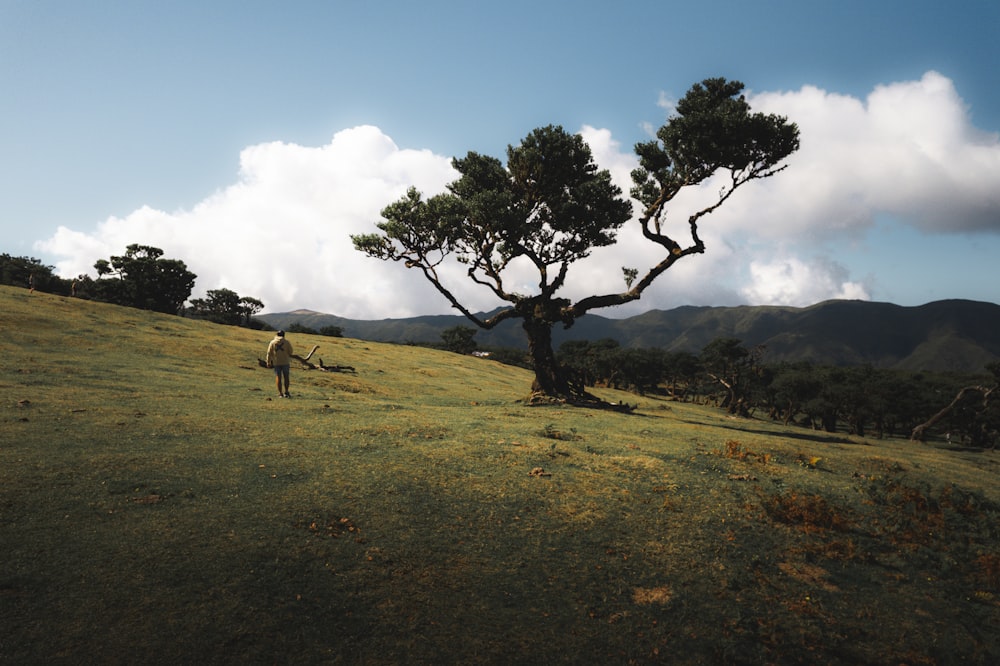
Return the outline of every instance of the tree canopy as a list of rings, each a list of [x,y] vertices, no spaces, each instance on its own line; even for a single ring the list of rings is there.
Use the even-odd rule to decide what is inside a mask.
[[[609,172],[598,168],[584,139],[552,125],[534,130],[516,146],[508,146],[506,167],[498,159],[473,152],[452,161],[460,176],[442,193],[426,199],[414,188],[383,210],[378,233],[351,236],[356,249],[378,259],[404,262],[406,267],[418,269],[454,307],[478,326],[488,329],[510,318],[522,319],[535,373],[533,391],[552,397],[575,400],[589,398],[573,388],[552,350],[551,327],[558,323],[568,327],[588,310],[623,304],[640,298],[653,281],[681,258],[706,250],[697,230],[700,219],[720,207],[740,185],[781,172],[780,162],[798,148],[798,128],[784,117],[752,113],[742,93],[743,83],[718,78],[695,84],[677,106],[677,113],[658,131],[656,140],[636,145],[640,165],[632,174],[632,195],[643,207],[637,221],[645,238],[665,249],[664,258],[643,273],[633,268],[625,268],[626,290],[592,295],[575,302],[556,296],[565,283],[570,265],[588,256],[594,248],[615,244],[618,230],[632,218],[632,204],[612,182]],[[665,206],[684,188],[697,186],[721,170],[730,176],[714,201],[691,215],[680,231],[691,238],[682,242],[676,232],[666,229]],[[449,258],[464,264],[468,278],[510,305],[483,319],[461,303],[443,281],[438,268]],[[539,274],[532,293],[522,294],[507,285],[505,272],[515,260],[527,260]]]
[[[187,270],[186,264],[180,260],[163,258],[163,249],[137,244],[129,244],[124,255],[111,257],[110,261],[103,259],[98,260],[94,265],[99,277],[112,279],[98,279],[98,294],[101,300],[121,305],[171,314],[178,314],[192,291],[196,278],[195,274]]]
[[[0,257],[0,284],[13,285],[27,288],[32,286],[40,291],[69,295],[71,289],[71,281],[60,278],[54,272],[54,267],[43,264],[39,259],[31,257],[17,257],[4,252]]]
[[[217,323],[249,327],[254,316],[264,308],[263,302],[253,297],[240,297],[235,291],[224,288],[213,290],[208,290],[204,299],[191,299],[191,311],[195,316],[202,317]]]

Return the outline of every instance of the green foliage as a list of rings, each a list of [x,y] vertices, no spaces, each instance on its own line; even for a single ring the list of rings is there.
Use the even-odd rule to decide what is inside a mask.
[[[766,177],[783,160],[799,148],[798,127],[780,116],[752,113],[742,93],[742,82],[713,78],[693,86],[677,105],[675,116],[657,131],[657,141],[637,144],[636,151],[640,158],[640,167],[633,172],[634,189],[631,194],[646,206],[653,207],[666,193],[670,197],[684,187],[702,182],[720,169],[730,170],[736,180]]]
[[[489,352],[489,360],[502,364],[519,368],[528,369],[532,369],[532,362],[530,356],[522,349],[507,347],[490,347],[485,350]]]
[[[626,267],[622,267],[623,275],[626,285],[626,287],[631,288],[632,284],[634,283],[638,276],[638,269],[634,268]]]
[[[573,373],[587,386],[595,386],[599,381],[608,385],[613,385],[615,379],[619,377],[621,373],[617,361],[617,356],[620,351],[620,344],[615,340],[606,338],[593,342],[582,340],[565,341],[559,348],[558,355],[559,363],[565,368]]]
[[[258,299],[251,297],[241,297],[235,292],[229,289],[208,290],[205,299],[191,299],[191,312],[193,316],[222,324],[244,326],[250,327],[254,315],[264,309],[264,304]]]
[[[14,257],[5,253],[0,256],[0,284],[25,287],[29,287],[31,276],[35,274],[36,280],[52,274],[53,268],[42,264],[39,259],[26,257]]]
[[[774,416],[782,418],[783,422],[787,424],[799,413],[804,409],[805,404],[817,398],[822,388],[822,382],[811,362],[792,364],[784,364],[779,366],[770,384],[768,393],[771,398]]]
[[[731,338],[718,338],[703,349],[701,359],[703,371],[712,382],[725,390],[720,406],[732,414],[749,415],[756,391],[761,387],[763,376],[761,362],[763,350],[759,348],[752,350],[746,348],[740,340]]]
[[[343,337],[343,330],[341,326],[330,325],[324,326],[319,329],[315,329],[300,322],[296,321],[285,327],[286,332],[293,333],[314,335],[318,335],[326,337]]]
[[[191,311],[194,316],[211,320],[217,323],[237,325],[241,322],[241,315],[238,309],[240,297],[236,292],[228,289],[208,290],[205,299],[191,299]]]
[[[618,351],[615,356],[616,368],[619,374],[619,381],[612,383],[617,387],[625,388],[634,391],[640,395],[644,395],[650,392],[655,392],[663,380],[665,365],[665,353],[658,349],[646,349],[626,348]]]
[[[343,327],[334,325],[326,325],[318,329],[318,334],[323,336],[330,337],[343,337]]]
[[[964,386],[965,392],[952,409],[933,424],[939,439],[949,432],[950,441],[988,449],[1000,443],[1000,406],[996,403],[991,387],[998,386],[996,375],[1000,363],[987,367],[993,378],[955,375],[934,375],[879,368],[867,365],[853,367],[819,366],[807,362],[766,365],[764,348],[747,349],[739,339],[720,338],[707,345],[701,355],[642,348],[621,348],[615,340],[587,341],[567,341],[559,348],[559,363],[587,386],[603,385],[645,394],[667,394],[678,400],[709,399],[730,413],[748,416],[760,411],[787,425],[793,423],[833,433],[845,431],[860,437],[872,433],[879,439],[907,434],[942,408]]]
[[[0,284],[29,288],[33,286],[36,291],[65,295],[70,295],[71,289],[71,281],[60,278],[54,274],[54,267],[42,264],[39,259],[30,257],[15,257],[5,253],[0,255]]]
[[[100,259],[94,265],[100,279],[95,286],[96,298],[110,303],[170,314],[178,314],[192,291],[196,277],[181,260],[163,258],[163,250],[151,246],[130,244],[122,256],[112,256],[110,260]]]
[[[476,350],[478,346],[474,338],[476,333],[476,329],[464,326],[457,326],[447,329],[441,333],[441,337],[444,349],[455,353],[464,354],[468,354]]]
[[[526,298],[505,288],[502,273],[511,261],[523,257],[535,265],[539,274],[538,291],[548,300],[562,285],[568,265],[589,255],[591,248],[614,243],[614,233],[631,215],[631,205],[619,198],[621,191],[611,183],[609,172],[598,170],[582,137],[565,132],[561,127],[550,126],[532,131],[518,147],[509,146],[507,169],[498,159],[471,152],[452,163],[462,176],[447,187],[450,192],[425,199],[412,187],[403,198],[382,210],[385,220],[376,226],[384,233],[352,236],[356,248],[374,257],[404,262],[409,267],[419,267],[439,289],[444,289],[433,269],[450,254],[468,265],[469,276],[476,282],[490,287],[497,296],[516,305]],[[456,307],[460,305],[448,292],[443,291]]]
[[[689,392],[693,390],[693,386],[699,376],[701,368],[699,358],[690,352],[680,351],[665,353],[664,360],[663,378],[669,389],[669,394],[678,399],[684,399]]]
[[[318,335],[318,331],[299,322],[294,322],[285,328],[285,332],[292,333]]]

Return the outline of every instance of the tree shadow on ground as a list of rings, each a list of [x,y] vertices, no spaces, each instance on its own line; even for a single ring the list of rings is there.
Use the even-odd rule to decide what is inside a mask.
[[[866,442],[858,441],[831,433],[784,431],[780,433],[763,429],[756,429],[743,424],[737,425],[713,424],[692,420],[685,420],[685,422],[704,426],[710,425],[721,428],[740,432],[771,436],[780,436],[784,438],[801,440],[827,444],[852,444],[866,446],[871,446]]]

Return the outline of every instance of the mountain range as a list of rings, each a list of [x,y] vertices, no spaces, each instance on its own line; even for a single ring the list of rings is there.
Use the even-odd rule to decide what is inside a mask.
[[[624,347],[655,348],[696,353],[716,338],[737,338],[747,347],[765,345],[765,362],[808,361],[823,365],[862,365],[916,371],[979,373],[987,363],[1000,360],[1000,304],[965,300],[941,300],[918,306],[851,300],[831,300],[807,307],[761,306],[714,307],[685,306],[667,310],[655,310],[620,320],[589,314],[581,318],[568,330],[556,325],[553,331],[555,347],[568,340],[596,340],[612,338]],[[476,327],[462,315],[435,315],[383,320],[352,320],[308,310],[258,315],[257,319],[274,328],[287,328],[296,323],[317,330],[330,325],[340,327],[345,337],[381,342],[414,343],[439,343],[442,331],[457,326]],[[510,320],[489,331],[477,329],[476,342],[483,348],[498,347],[526,348],[527,340],[518,320]]]

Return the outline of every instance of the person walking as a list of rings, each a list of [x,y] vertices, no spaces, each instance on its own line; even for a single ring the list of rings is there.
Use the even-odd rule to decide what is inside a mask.
[[[274,369],[276,385],[279,398],[292,398],[289,391],[290,373],[290,359],[293,353],[291,343],[285,339],[285,334],[283,330],[278,330],[274,339],[270,341],[267,349],[266,360],[267,367]]]

